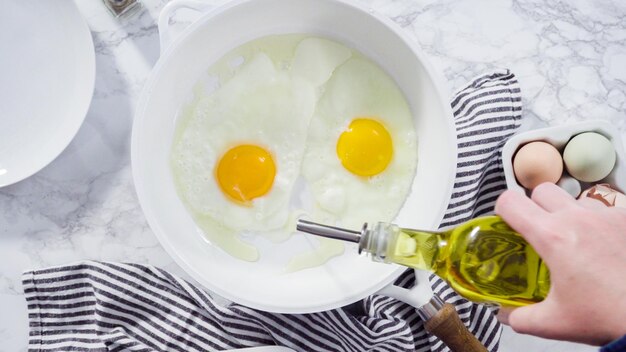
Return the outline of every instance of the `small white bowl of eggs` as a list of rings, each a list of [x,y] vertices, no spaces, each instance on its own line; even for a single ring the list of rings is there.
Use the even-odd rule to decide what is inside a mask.
[[[596,192],[597,187],[622,193],[626,191],[626,158],[619,134],[615,133],[611,125],[605,121],[595,120],[534,130],[518,134],[510,139],[505,145],[502,152],[503,165],[508,188],[530,194],[537,185],[546,182],[555,183],[574,197]],[[612,203],[617,195],[618,202],[623,202],[623,195],[613,192]]]

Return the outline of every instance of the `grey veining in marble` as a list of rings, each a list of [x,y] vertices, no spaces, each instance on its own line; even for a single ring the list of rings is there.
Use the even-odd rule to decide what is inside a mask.
[[[0,351],[26,350],[27,327],[25,303],[21,294],[20,273],[26,269],[65,263],[87,258],[92,259],[149,263],[180,273],[179,269],[165,253],[147,225],[135,196],[131,173],[129,148],[133,111],[143,84],[159,55],[158,35],[155,20],[166,1],[146,0],[144,13],[122,24],[111,16],[99,0],[75,0],[92,31],[96,50],[97,71],[94,98],[84,124],[75,139],[59,158],[35,176],[12,186],[0,189],[0,335]],[[518,75],[522,89],[526,129],[590,119],[610,120],[626,141],[626,1],[483,0],[460,1],[408,0],[358,0],[361,4],[384,14],[414,35],[435,66],[442,71],[453,89],[483,71],[496,67],[507,67]],[[505,330],[501,351],[595,351],[591,347],[530,338]],[[196,15],[182,12],[175,20],[175,29],[181,29]]]

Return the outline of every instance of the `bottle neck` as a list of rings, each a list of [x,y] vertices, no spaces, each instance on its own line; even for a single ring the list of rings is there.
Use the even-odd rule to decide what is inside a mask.
[[[365,252],[375,261],[389,263],[395,263],[422,270],[436,271],[441,249],[446,243],[441,233],[406,229],[401,229],[396,225],[388,223],[378,223],[370,227],[365,228],[359,246],[359,252]]]
[[[365,224],[361,234],[361,238],[359,244],[359,253],[360,255],[363,251],[375,261],[380,262],[387,262],[387,252],[390,240],[399,230],[398,226],[390,223],[379,222],[374,224]]]

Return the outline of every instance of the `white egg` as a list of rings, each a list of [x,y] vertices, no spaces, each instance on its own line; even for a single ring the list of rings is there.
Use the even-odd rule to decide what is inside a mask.
[[[272,60],[265,53],[257,53],[248,62],[244,63],[236,74],[210,95],[202,96],[188,108],[180,120],[172,148],[171,165],[179,195],[198,224],[211,239],[232,255],[247,260],[256,260],[258,256],[255,250],[238,239],[236,234],[246,231],[263,231],[278,228],[288,221],[288,205],[294,183],[299,173],[310,118],[314,110],[316,95],[313,85],[302,79],[293,79],[288,72],[276,68]],[[265,173],[274,173],[272,182],[267,193],[254,198],[236,199],[226,193],[221,185],[241,176],[238,172],[247,166],[241,153],[233,154],[230,168],[221,175],[218,167],[232,148],[243,146],[252,152],[254,158],[258,150],[269,152],[274,165],[274,170],[252,169],[243,173],[244,183],[251,177],[254,182]],[[243,192],[243,186],[235,192]],[[246,146],[259,147],[251,149]]]
[[[375,64],[357,53],[352,58],[337,68],[328,82],[311,121],[302,172],[311,187],[316,209],[311,218],[358,229],[365,221],[391,221],[398,213],[411,189],[417,162],[417,143],[412,115],[404,96],[391,77]],[[362,121],[359,129],[353,127],[350,139],[344,140],[344,145],[338,145],[339,139],[355,120]],[[341,160],[338,152],[342,147],[354,158]],[[380,125],[389,133],[387,139],[378,140]],[[390,155],[384,155],[388,141],[392,151]]]
[[[580,195],[581,191],[582,191],[580,182],[574,178],[566,175],[563,175],[559,181],[556,184],[563,189],[569,194],[573,197],[576,198]]]

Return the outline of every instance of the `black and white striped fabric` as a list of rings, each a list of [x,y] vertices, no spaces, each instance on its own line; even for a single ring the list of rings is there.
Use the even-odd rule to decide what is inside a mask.
[[[480,76],[456,93],[451,103],[455,119],[457,133],[458,153],[457,170],[453,193],[441,227],[455,225],[475,217],[492,212],[496,200],[499,194],[507,188],[502,168],[501,153],[502,147],[521,125],[521,95],[519,85],[514,75],[506,69]]]
[[[219,304],[203,289],[152,266],[87,261],[77,264],[25,272],[23,276],[23,287],[28,306],[30,330],[29,351],[201,351],[224,350],[265,345],[283,345],[299,351],[448,351],[438,339],[427,334],[413,307],[387,297],[373,296],[350,306],[331,311],[300,315],[273,314],[255,310],[236,304],[225,306]],[[492,210],[495,199],[505,187],[500,160],[500,148],[519,126],[521,117],[520,91],[515,76],[508,71],[502,70],[480,76],[458,92],[452,102],[457,125],[459,156],[455,189],[443,225],[452,225]],[[448,302],[455,304],[463,322],[491,352],[498,350],[501,328],[490,309],[467,301],[459,296],[434,274],[431,279],[433,290]],[[410,287],[416,282],[412,271],[408,271],[395,282],[398,286]]]

